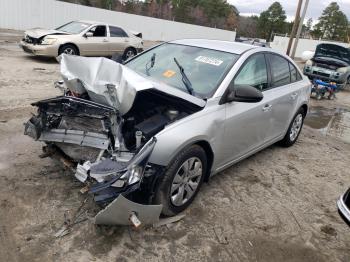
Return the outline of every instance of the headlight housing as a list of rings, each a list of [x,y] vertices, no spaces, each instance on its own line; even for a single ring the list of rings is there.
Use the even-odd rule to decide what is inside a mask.
[[[150,156],[153,150],[156,143],[156,138],[152,138],[152,139],[148,141],[134,157],[127,163],[118,162],[112,159],[106,159],[99,162],[95,164],[92,164],[86,168],[86,172],[82,172],[87,175],[88,169],[90,172],[90,176],[99,182],[103,188],[110,186],[112,187],[121,188],[127,185],[133,185],[137,183],[141,182],[145,170]],[[83,180],[76,177],[81,181]]]
[[[55,38],[44,38],[41,42],[42,45],[52,45],[57,42],[57,39]]]
[[[311,60],[307,60],[305,64],[307,66],[313,66],[313,61]]]
[[[342,68],[338,68],[337,71],[337,72],[342,74],[346,73],[349,69],[348,67],[340,67]]]

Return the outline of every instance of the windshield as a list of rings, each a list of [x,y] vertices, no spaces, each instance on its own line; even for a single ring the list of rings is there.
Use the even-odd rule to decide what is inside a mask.
[[[72,34],[78,34],[80,33],[91,25],[91,24],[79,22],[77,22],[74,21],[59,27],[54,30],[57,30],[65,32]]]
[[[127,67],[145,76],[148,76],[158,81],[182,90],[188,94],[188,91],[184,82],[183,77],[178,66],[174,60],[174,57],[178,61],[191,84],[195,96],[203,98],[208,98],[212,96],[228,71],[237,59],[238,55],[230,53],[214,50],[197,47],[176,44],[166,43],[155,48],[133,59],[126,64]],[[154,59],[154,63],[150,62]],[[152,68],[149,64],[153,64]]]
[[[317,46],[315,54],[315,57],[328,57],[340,60],[350,64],[350,50],[347,48],[342,47],[340,46],[329,44],[322,44]]]

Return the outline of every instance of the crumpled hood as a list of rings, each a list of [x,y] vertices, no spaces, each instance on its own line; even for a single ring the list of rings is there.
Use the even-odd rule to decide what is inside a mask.
[[[153,81],[140,75],[127,67],[112,60],[104,58],[93,58],[74,56],[63,54],[60,58],[61,67],[60,71],[67,88],[74,92],[79,94],[87,92],[92,101],[114,107],[123,115],[127,113],[131,108],[134,102],[137,92],[154,89],[170,96],[183,100],[200,107],[204,107],[206,103],[203,99],[198,98],[165,84]]]
[[[69,34],[64,32],[56,30],[52,30],[39,28],[36,28],[32,29],[25,31],[25,35],[29,35],[31,37],[35,38],[39,38],[43,37],[47,35],[54,35]]]

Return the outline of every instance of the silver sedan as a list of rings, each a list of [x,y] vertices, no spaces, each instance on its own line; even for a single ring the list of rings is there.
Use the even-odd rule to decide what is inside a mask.
[[[188,39],[163,43],[131,59],[123,65],[104,58],[85,58],[64,55],[61,60],[61,72],[64,81],[61,85],[64,95],[35,103],[40,113],[27,122],[25,133],[36,139],[45,142],[47,155],[57,151],[77,165],[76,177],[82,182],[91,181],[90,193],[94,194],[95,201],[102,204],[111,203],[108,207],[113,210],[113,217],[130,216],[127,211],[120,213],[127,206],[141,216],[146,212],[133,205],[132,201],[161,211],[164,215],[171,216],[184,210],[193,201],[203,182],[215,174],[251,155],[277,142],[284,146],[291,146],[297,141],[308,109],[311,84],[307,77],[303,76],[295,63],[288,57],[271,49],[246,44],[213,40]],[[112,223],[108,214],[102,212],[96,221]],[[126,205],[124,197],[130,201]]]

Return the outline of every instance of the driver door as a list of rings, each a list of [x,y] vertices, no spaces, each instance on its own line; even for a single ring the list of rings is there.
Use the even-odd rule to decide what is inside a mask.
[[[107,29],[106,25],[98,25],[89,29],[88,33],[92,33],[92,36],[86,36],[82,37],[82,40],[80,44],[79,43],[79,48],[82,54],[86,56],[108,56],[109,54],[109,38],[107,33]]]
[[[267,96],[263,93],[264,97],[261,101],[256,103],[234,102],[226,103],[225,108],[226,113],[224,135],[223,140],[224,154],[225,164],[238,160],[258,148],[262,146],[267,142],[269,134],[269,127],[272,122],[272,116],[269,96]],[[229,86],[230,89],[234,89],[234,85],[252,86],[263,92],[268,89],[269,89],[269,80],[268,69],[266,61],[265,54],[261,53],[250,56],[234,78]]]

